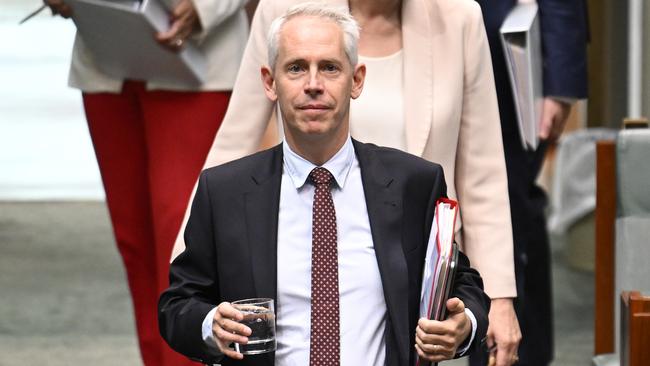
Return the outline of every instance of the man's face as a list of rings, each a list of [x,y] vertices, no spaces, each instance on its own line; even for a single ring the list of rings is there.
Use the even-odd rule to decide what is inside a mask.
[[[315,141],[325,138],[340,140],[346,138],[349,130],[348,121],[350,98],[357,98],[361,93],[366,66],[360,65],[353,69],[344,49],[343,34],[339,27],[332,21],[310,16],[298,16],[287,21],[280,30],[278,56],[273,70],[262,68],[262,76],[267,96],[273,101],[279,101],[285,128],[285,134],[290,141]]]

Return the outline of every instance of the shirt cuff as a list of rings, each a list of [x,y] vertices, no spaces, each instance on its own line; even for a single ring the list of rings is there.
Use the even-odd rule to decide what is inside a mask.
[[[472,326],[472,330],[470,339],[467,343],[463,349],[457,351],[457,355],[460,357],[464,356],[464,355],[468,350],[472,344],[475,337],[477,326],[477,321],[474,315],[470,309],[466,308],[465,309],[465,313],[470,319]]]
[[[212,327],[214,316],[217,310],[217,307],[215,307],[207,314],[202,323],[202,339],[206,345],[213,349],[218,350],[218,347],[214,338]]]

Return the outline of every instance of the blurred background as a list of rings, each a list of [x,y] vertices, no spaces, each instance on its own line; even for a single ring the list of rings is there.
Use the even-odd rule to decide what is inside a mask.
[[[43,3],[36,0],[2,0],[0,6],[0,34],[4,35],[0,55],[0,290],[0,365],[44,364],[49,365],[140,365],[130,299],[121,261],[114,243],[100,178],[82,108],[80,92],[67,87],[67,76],[75,28],[72,22],[52,17],[47,10],[21,26],[18,21]],[[594,241],[593,206],[569,218],[562,216],[561,198],[571,181],[567,163],[557,163],[564,143],[576,149],[593,147],[593,137],[584,135],[588,128],[620,128],[624,117],[650,116],[650,4],[641,0],[590,0],[589,4],[591,39],[589,50],[589,101],[579,103],[572,113],[571,121],[560,144],[549,152],[540,180],[551,196],[551,224],[555,223],[553,234],[553,259],[556,365],[589,365],[594,352]],[[594,156],[586,159],[589,172],[582,179],[593,186]],[[593,199],[594,191],[585,192],[585,200]]]

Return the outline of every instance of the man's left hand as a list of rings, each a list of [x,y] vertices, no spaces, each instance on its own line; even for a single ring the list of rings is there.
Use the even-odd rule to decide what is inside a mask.
[[[155,37],[158,42],[163,46],[173,51],[177,52],[182,48],[185,41],[195,29],[197,29],[200,25],[198,16],[192,0],[180,0],[173,10],[170,16],[171,26],[167,31],[157,33]]]
[[[456,355],[458,348],[470,334],[472,330],[471,322],[465,312],[465,307],[463,302],[457,298],[452,298],[447,301],[448,316],[446,320],[442,321],[431,320],[424,318],[419,319],[416,331],[416,343],[415,347],[419,356],[423,359],[434,362],[438,362],[451,359]]]
[[[546,97],[543,101],[542,116],[539,134],[540,139],[553,143],[557,141],[564,129],[572,106],[568,103],[554,99],[550,97]]]

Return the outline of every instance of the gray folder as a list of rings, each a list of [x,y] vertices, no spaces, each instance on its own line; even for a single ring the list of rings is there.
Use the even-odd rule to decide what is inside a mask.
[[[515,6],[508,15],[500,29],[500,34],[510,80],[513,92],[514,102],[522,144],[525,149],[536,149],[539,143],[538,133],[541,120],[543,98],[542,59],[540,31],[538,12],[538,7],[536,3],[520,3]]]
[[[181,51],[176,53],[166,49],[156,42],[154,35],[158,32],[167,30],[170,26],[168,10],[156,0],[137,1],[133,0],[65,0],[73,9],[73,20],[84,43],[91,53],[98,68],[105,73],[116,78],[142,80],[167,83],[200,84],[205,80],[206,70],[206,62],[202,53],[190,42],[186,42]]]

